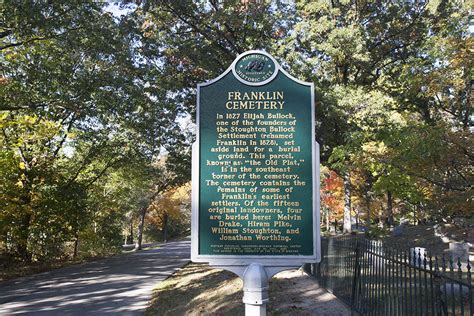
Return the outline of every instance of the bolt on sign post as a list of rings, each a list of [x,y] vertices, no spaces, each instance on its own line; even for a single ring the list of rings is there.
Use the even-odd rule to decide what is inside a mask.
[[[239,275],[244,280],[244,295],[243,300],[246,305],[246,315],[265,315],[268,298],[268,279],[278,272],[298,267],[305,263],[320,262],[319,161],[319,146],[315,140],[314,85],[297,80],[284,71],[272,56],[262,51],[248,51],[238,56],[229,68],[216,79],[198,85],[197,96],[197,139],[193,145],[192,182],[192,262],[207,262],[213,266],[229,270]]]

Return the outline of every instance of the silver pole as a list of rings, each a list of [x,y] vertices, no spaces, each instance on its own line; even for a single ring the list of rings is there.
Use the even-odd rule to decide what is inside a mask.
[[[243,303],[245,303],[245,316],[266,316],[266,305],[269,301],[268,296],[268,276],[264,266],[256,263],[252,263],[244,270],[243,281],[243,288],[244,290]]]

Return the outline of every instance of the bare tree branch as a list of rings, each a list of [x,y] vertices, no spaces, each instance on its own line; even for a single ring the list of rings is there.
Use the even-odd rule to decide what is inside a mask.
[[[30,38],[30,39],[18,42],[10,43],[0,47],[0,51],[10,48],[24,45],[35,42],[40,41],[56,38],[60,37],[67,34],[72,31],[75,31],[81,29],[81,27],[77,27],[79,28],[75,28],[69,29],[62,33],[48,36],[43,36]]]
[[[11,105],[13,106],[5,105],[1,105],[0,107],[0,111],[14,111],[19,110],[34,109],[48,106],[48,104],[41,103],[39,104],[20,105]]]

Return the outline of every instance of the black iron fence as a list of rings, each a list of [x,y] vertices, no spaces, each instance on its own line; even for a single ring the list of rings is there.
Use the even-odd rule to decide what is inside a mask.
[[[473,283],[470,263],[457,259],[424,255],[420,250],[401,250],[386,246],[380,242],[368,240],[362,237],[344,236],[322,240],[322,259],[321,263],[307,267],[320,283],[343,301],[350,305],[352,309],[363,315],[474,315],[473,290]]]

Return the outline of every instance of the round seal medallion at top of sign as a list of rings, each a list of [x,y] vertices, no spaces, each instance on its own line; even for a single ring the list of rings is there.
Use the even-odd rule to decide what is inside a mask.
[[[248,85],[262,85],[267,83],[274,79],[277,74],[277,66],[275,60],[270,56],[265,53],[256,51],[249,51],[239,56],[234,64],[233,71],[234,74],[238,80]]]

